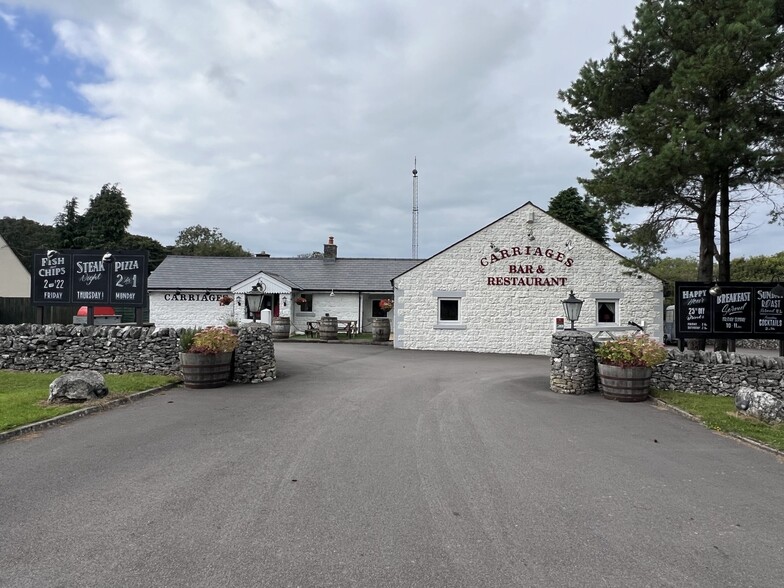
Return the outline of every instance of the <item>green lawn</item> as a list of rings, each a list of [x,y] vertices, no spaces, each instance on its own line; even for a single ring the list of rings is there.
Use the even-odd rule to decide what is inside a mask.
[[[40,421],[73,411],[85,405],[81,403],[48,405],[49,384],[61,374],[57,373],[34,373],[4,370],[0,370],[0,432],[20,426]],[[104,399],[93,401],[89,404],[105,402],[123,396],[157,387],[180,380],[179,376],[160,376],[141,374],[125,374],[121,375],[104,375],[109,393]]]
[[[668,404],[674,406],[699,418],[708,428],[726,433],[733,433],[756,441],[784,452],[784,424],[774,425],[768,425],[759,421],[738,414],[735,406],[733,397],[725,397],[656,390],[651,395]]]

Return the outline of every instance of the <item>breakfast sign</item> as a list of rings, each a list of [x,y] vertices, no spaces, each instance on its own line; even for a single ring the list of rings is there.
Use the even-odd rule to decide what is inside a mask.
[[[31,281],[31,298],[33,306],[60,305],[115,305],[131,307],[144,307],[146,300],[148,265],[148,252],[144,250],[109,252],[101,250],[34,251],[33,258],[34,269]]]
[[[742,338],[784,339],[784,297],[773,292],[778,286],[773,283],[747,282],[719,283],[717,289],[703,283],[691,282],[676,282],[676,338],[720,337]]]

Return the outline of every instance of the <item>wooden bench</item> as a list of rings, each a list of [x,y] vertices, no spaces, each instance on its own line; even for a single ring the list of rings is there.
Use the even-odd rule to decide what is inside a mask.
[[[305,333],[308,337],[313,338],[318,338],[319,334],[320,322],[318,321],[308,321],[306,326]]]

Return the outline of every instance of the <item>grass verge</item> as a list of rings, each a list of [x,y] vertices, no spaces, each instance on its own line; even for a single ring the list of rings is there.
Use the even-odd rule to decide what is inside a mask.
[[[21,426],[41,421],[85,407],[107,402],[117,398],[179,381],[178,376],[162,376],[142,374],[130,374],[114,375],[108,374],[104,376],[109,392],[105,398],[86,403],[48,404],[49,384],[61,374],[57,373],[35,373],[0,370],[0,431],[5,431]]]
[[[737,412],[733,397],[727,397],[685,393],[669,391],[654,390],[651,394],[655,398],[695,416],[706,426],[711,429],[748,438],[778,450],[784,451],[784,424],[770,425],[749,417],[741,415]]]

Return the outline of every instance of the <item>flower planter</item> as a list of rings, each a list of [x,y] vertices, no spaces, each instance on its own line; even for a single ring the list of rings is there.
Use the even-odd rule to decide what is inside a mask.
[[[621,367],[599,363],[598,367],[600,390],[605,398],[625,402],[637,402],[646,400],[649,394],[652,370],[648,367]]]
[[[391,329],[390,328],[390,320],[387,318],[372,318],[372,343],[381,343],[389,341]]]
[[[227,352],[214,354],[198,353],[188,353],[180,352],[179,357],[184,387],[197,389],[222,387],[228,383],[232,366],[233,352]]]

